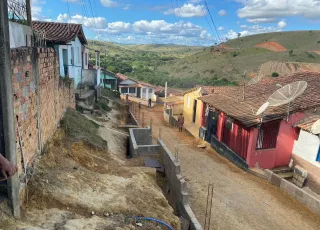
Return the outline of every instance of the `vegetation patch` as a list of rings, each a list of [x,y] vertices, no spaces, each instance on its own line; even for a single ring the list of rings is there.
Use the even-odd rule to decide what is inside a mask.
[[[65,131],[65,132],[70,139],[75,141],[79,141],[83,140],[91,146],[101,149],[107,148],[107,142],[101,138],[98,133],[98,129],[100,126],[94,122],[89,120],[79,112],[75,110],[69,109],[68,109],[65,114],[62,120],[62,127]]]
[[[109,100],[105,98],[100,98],[96,103],[96,104],[100,110],[102,110],[106,112],[108,112],[112,110],[108,105],[109,104]]]

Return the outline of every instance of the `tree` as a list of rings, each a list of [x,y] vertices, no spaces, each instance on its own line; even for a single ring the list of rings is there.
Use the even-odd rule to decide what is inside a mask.
[[[272,75],[273,78],[278,77],[280,75],[276,72],[273,72]]]
[[[294,55],[293,54],[293,50],[290,50],[289,53],[290,56]]]

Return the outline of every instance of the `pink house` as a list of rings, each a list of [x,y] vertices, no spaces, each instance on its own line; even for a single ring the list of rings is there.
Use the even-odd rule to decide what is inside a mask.
[[[203,123],[207,126],[199,128],[205,131],[205,140],[210,143],[214,149],[238,165],[243,168],[253,167],[268,168],[273,168],[288,165],[292,156],[292,152],[294,144],[298,137],[300,129],[294,125],[306,116],[304,111],[320,106],[320,95],[318,92],[320,85],[320,73],[301,73],[292,75],[270,79],[265,79],[255,85],[247,86],[244,97],[242,87],[240,87],[227,94],[220,93],[210,95],[200,98],[208,109],[206,114],[201,114],[208,120]],[[286,85],[292,82],[304,80],[308,82],[307,90],[292,103],[289,110],[289,115],[287,114],[288,106],[270,107],[265,111],[265,115],[261,124],[261,116],[255,116],[256,112],[259,108],[277,88],[276,84]]]

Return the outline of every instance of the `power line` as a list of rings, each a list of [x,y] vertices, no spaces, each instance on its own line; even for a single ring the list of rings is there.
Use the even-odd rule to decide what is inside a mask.
[[[92,5],[91,0],[88,0],[91,11],[93,18],[94,25],[98,39],[99,40],[100,40],[100,36],[96,25],[96,20]]]
[[[205,5],[209,15],[212,23],[216,32],[218,40],[221,44],[222,41],[219,35],[219,33],[214,21],[209,8],[206,0],[204,0]],[[241,75],[241,74],[235,66],[228,54],[223,46],[222,47],[222,48],[230,62],[236,72],[240,75]],[[210,27],[212,30],[211,26]]]

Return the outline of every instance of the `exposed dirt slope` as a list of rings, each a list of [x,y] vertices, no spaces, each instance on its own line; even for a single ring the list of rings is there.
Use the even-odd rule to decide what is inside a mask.
[[[270,76],[274,72],[278,73],[281,77],[281,75],[285,75],[292,74],[298,72],[320,72],[320,64],[314,63],[307,63],[287,62],[282,62],[270,61],[261,65],[259,72],[260,75],[266,76]]]
[[[127,137],[123,130],[116,130],[115,124],[118,123],[118,113],[113,110],[108,116],[110,121],[96,122],[100,124],[99,132],[102,137],[108,141],[108,150],[97,148],[82,141],[71,142],[65,135],[63,129],[59,131],[49,145],[45,154],[37,165],[36,173],[28,187],[29,195],[28,204],[23,207],[23,219],[18,222],[0,211],[0,229],[12,230],[19,228],[26,230],[42,230],[46,229],[59,230],[75,230],[82,229],[89,230],[96,229],[103,230],[108,229],[125,230],[135,229],[127,219],[133,216],[140,216],[151,217],[165,221],[176,229],[180,229],[179,218],[174,215],[173,209],[168,203],[157,182],[156,173],[154,169],[143,167],[143,159],[127,160],[125,156],[126,152]],[[152,224],[144,223],[143,227],[138,229],[160,229]],[[111,132],[113,138],[104,135]]]
[[[256,45],[255,46],[255,47],[262,48],[273,51],[277,52],[286,51],[287,51],[287,49],[278,43],[276,42],[262,42],[264,43],[260,43]]]

